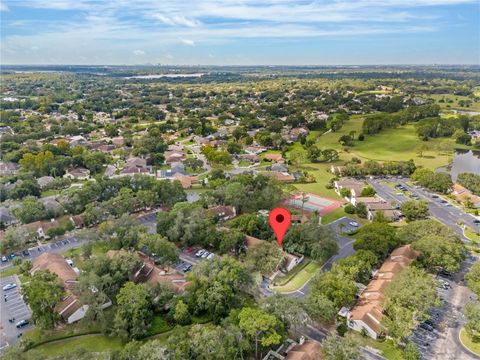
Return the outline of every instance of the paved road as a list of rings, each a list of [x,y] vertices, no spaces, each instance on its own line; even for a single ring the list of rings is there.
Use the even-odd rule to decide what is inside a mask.
[[[29,325],[21,329],[17,329],[15,325],[18,322],[25,319],[29,319],[31,315],[31,311],[24,301],[20,293],[20,283],[14,275],[0,280],[0,289],[7,284],[12,283],[18,284],[16,288],[6,291],[2,290],[2,294],[0,310],[0,349],[16,343],[21,339],[17,336],[33,326]],[[14,319],[12,323],[8,319]]]
[[[450,227],[465,241],[468,241],[463,235],[462,229],[457,225],[457,221],[461,221],[468,226],[474,229],[479,227],[479,224],[475,224],[474,222],[476,218],[449,202],[442,202],[442,198],[432,198],[433,193],[430,192],[421,188],[417,188],[407,183],[406,179],[395,179],[396,183],[401,184],[407,188],[409,192],[416,195],[421,199],[427,201],[431,215],[444,224]],[[383,183],[381,179],[367,179],[368,183],[373,187],[379,196],[390,202],[395,202],[400,204],[411,199],[404,194]]]

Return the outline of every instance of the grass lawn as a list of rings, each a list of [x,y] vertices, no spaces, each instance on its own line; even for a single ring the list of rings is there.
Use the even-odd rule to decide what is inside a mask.
[[[164,316],[160,316],[158,315],[153,318],[151,327],[150,328],[148,332],[147,336],[150,336],[162,333],[169,331],[174,328],[172,326],[168,324]]]
[[[466,96],[462,96],[451,94],[433,94],[427,96],[434,99],[435,99],[437,103],[441,108],[443,110],[447,110],[458,109],[466,111],[480,111],[480,102],[474,102]],[[460,106],[459,101],[462,100],[467,101],[472,101],[471,107]],[[439,100],[444,100],[444,102],[439,102]]]
[[[403,360],[403,354],[402,350],[395,346],[395,344],[390,340],[381,341],[377,341],[369,337],[364,337],[360,334],[351,330],[348,335],[348,336],[354,339],[358,342],[363,346],[367,346],[381,351],[381,355],[390,360]]]
[[[36,358],[43,358],[67,355],[73,351],[80,349],[84,349],[88,352],[96,353],[103,352],[110,350],[119,350],[123,348],[123,344],[119,338],[109,337],[99,334],[93,334],[69,339],[61,340],[39,346],[28,351],[27,354]]]
[[[20,270],[20,267],[18,266],[12,266],[12,267],[1,272],[0,273],[0,279],[4,278],[17,274],[19,274]]]
[[[462,329],[460,332],[460,338],[464,346],[475,354],[480,355],[480,342],[473,342],[472,340],[465,330],[466,329]]]
[[[468,228],[466,228],[464,232],[466,237],[473,241],[478,242],[480,242],[480,235],[479,233],[475,233],[472,229]]]
[[[353,215],[345,213],[344,209],[345,208],[341,207],[339,208],[338,208],[326,215],[321,218],[321,221],[322,225],[326,225],[331,223],[332,222],[345,216],[353,217],[351,216]]]
[[[273,290],[280,293],[285,292],[289,292],[294,291],[300,288],[320,269],[320,265],[317,263],[312,261],[300,271],[288,282],[282,286],[272,287],[272,291]]]
[[[61,190],[56,190],[52,189],[52,190],[43,191],[41,194],[41,197],[46,197],[55,195],[60,194]]]

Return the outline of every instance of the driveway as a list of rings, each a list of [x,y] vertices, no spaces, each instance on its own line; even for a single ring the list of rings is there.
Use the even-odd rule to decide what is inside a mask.
[[[23,299],[20,293],[20,284],[16,276],[11,276],[0,280],[0,287],[3,288],[6,284],[13,283],[17,284],[17,287],[13,289],[5,291],[2,290],[2,299],[1,297],[2,304],[0,307],[0,324],[1,332],[0,340],[1,338],[0,349],[16,343],[20,340],[18,336],[26,330],[32,328],[32,324],[18,330],[15,325],[18,322],[25,319],[29,319],[31,315],[31,311]],[[14,319],[13,322],[9,322],[9,319]]]

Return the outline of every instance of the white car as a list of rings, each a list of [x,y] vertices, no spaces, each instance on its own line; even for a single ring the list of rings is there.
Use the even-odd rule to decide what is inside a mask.
[[[207,256],[207,260],[212,260],[214,256],[214,253],[211,253]]]
[[[206,250],[204,249],[200,249],[202,250],[197,251],[195,255],[195,256],[200,257],[204,254]]]
[[[17,284],[15,283],[8,283],[10,284],[5,284],[7,285],[3,286],[2,290],[3,288],[3,291],[5,291],[13,289],[17,287]]]
[[[352,221],[353,222],[349,222],[349,225],[353,227],[357,227],[360,225],[356,222]]]
[[[207,251],[205,251],[201,257],[203,258],[207,258],[211,253]]]

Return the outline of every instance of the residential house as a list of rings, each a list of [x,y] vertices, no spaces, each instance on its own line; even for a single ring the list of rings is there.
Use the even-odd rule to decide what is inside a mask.
[[[105,169],[104,174],[105,176],[110,178],[116,175],[117,171],[117,168],[114,166],[110,164],[108,164]]]
[[[47,252],[32,260],[32,267],[29,273],[33,276],[37,271],[48,271],[57,275],[62,282],[66,295],[60,304],[56,306],[56,311],[66,323],[70,324],[78,321],[82,319],[89,309],[89,305],[82,302],[73,292],[77,284],[78,269],[75,270],[67,261],[64,257],[59,254],[51,253]],[[113,304],[109,300],[101,306],[102,310],[112,305]],[[92,293],[96,290],[92,288]]]
[[[273,162],[282,163],[285,161],[281,154],[272,153],[270,154],[266,154],[264,158],[264,160]]]
[[[376,213],[380,211],[387,217],[392,221],[397,221],[403,216],[400,210],[396,209],[395,207],[390,204],[386,202],[379,202],[377,203],[371,203],[367,204],[367,218],[371,221],[372,221]]]
[[[288,183],[293,182],[296,180],[294,175],[288,173],[288,172],[268,171],[264,171],[266,172],[261,172],[261,174],[275,179],[281,182]]]
[[[216,218],[221,219],[219,220],[225,221],[234,218],[236,215],[236,208],[232,206],[218,205],[208,209],[209,213]]]
[[[480,196],[474,195],[472,192],[461,185],[457,183],[455,183],[452,188],[452,192],[451,194],[455,197],[458,202],[463,203],[467,201],[468,200],[472,203],[475,208],[480,208]]]
[[[13,129],[9,126],[0,126],[0,140],[3,136],[8,135],[14,135],[14,133]]]
[[[85,224],[83,219],[82,215],[74,215],[70,217],[70,221],[71,221],[75,228],[75,229],[79,229],[84,227]]]
[[[133,280],[138,283],[147,283],[153,284],[162,283],[171,286],[177,294],[183,294],[188,284],[184,275],[173,271],[169,272],[156,266],[154,261],[144,253],[139,251],[138,254],[142,261],[141,266],[137,269],[133,275]],[[109,257],[117,256],[120,252],[125,252],[125,250],[110,250],[105,254]]]
[[[186,159],[186,155],[181,151],[166,151],[164,154],[165,159],[164,162],[165,164],[169,164],[182,161]]]
[[[350,197],[345,199],[349,200],[352,198],[361,196],[361,193],[365,186],[366,185],[362,182],[357,180],[351,179],[343,179],[335,181],[334,180],[335,191],[340,197],[341,195],[341,189],[345,188],[349,190],[350,192]]]
[[[67,171],[63,176],[64,178],[68,178],[74,180],[85,180],[89,179],[90,175],[90,171],[89,170],[82,167],[75,167],[67,170]]]
[[[285,272],[289,272],[290,271],[304,260],[304,256],[299,254],[290,253],[286,253],[285,259],[284,259],[283,263],[279,264],[278,270]],[[254,248],[265,242],[266,241],[254,237],[246,235],[245,238],[245,246],[247,249]],[[273,274],[272,278],[276,275]]]
[[[286,165],[278,163],[276,163],[267,168],[269,169],[267,170],[273,171],[285,173],[288,173],[288,167]]]
[[[356,304],[347,315],[347,320],[348,327],[356,331],[365,331],[371,337],[375,339],[382,333],[383,329],[381,323],[383,316],[383,311],[382,304],[384,300],[384,292],[386,287],[393,277],[409,265],[419,254],[412,249],[410,245],[405,245],[394,250],[376,273],[373,278],[365,289],[361,294]]]
[[[262,146],[258,146],[252,145],[250,146],[248,146],[244,149],[247,154],[252,154],[257,155],[263,152],[267,151],[267,148]]]
[[[69,143],[71,148],[73,148],[79,145],[82,146],[87,146],[88,144],[87,140],[82,136],[80,135],[75,135],[77,136],[72,136],[67,138],[67,140]]]
[[[252,163],[256,163],[260,162],[260,157],[256,154],[240,154],[236,155],[237,159],[241,161],[248,161]]]
[[[321,345],[318,341],[311,339],[306,339],[302,335],[298,343],[290,339],[288,339],[286,343],[282,344],[275,350],[270,350],[262,360],[323,360],[324,357],[321,351]]]
[[[27,228],[35,231],[37,237],[42,239],[49,238],[48,234],[48,230],[60,226],[60,225],[59,221],[55,219],[51,219],[50,221],[38,221],[23,225]]]
[[[16,163],[10,162],[0,161],[0,176],[8,176],[15,175],[17,172],[19,167]]]
[[[50,183],[55,180],[55,178],[51,176],[44,176],[37,179],[37,181],[38,185],[42,188],[44,188]]]
[[[4,225],[2,226],[9,226],[14,224],[18,222],[17,221],[16,218],[12,215],[10,209],[2,206],[1,208],[0,206],[0,223]]]
[[[359,196],[361,197],[352,197],[350,200],[351,204],[355,206],[359,203],[363,203],[368,206],[369,204],[378,203],[384,203],[385,201],[384,199],[378,196],[368,197],[363,197]]]

